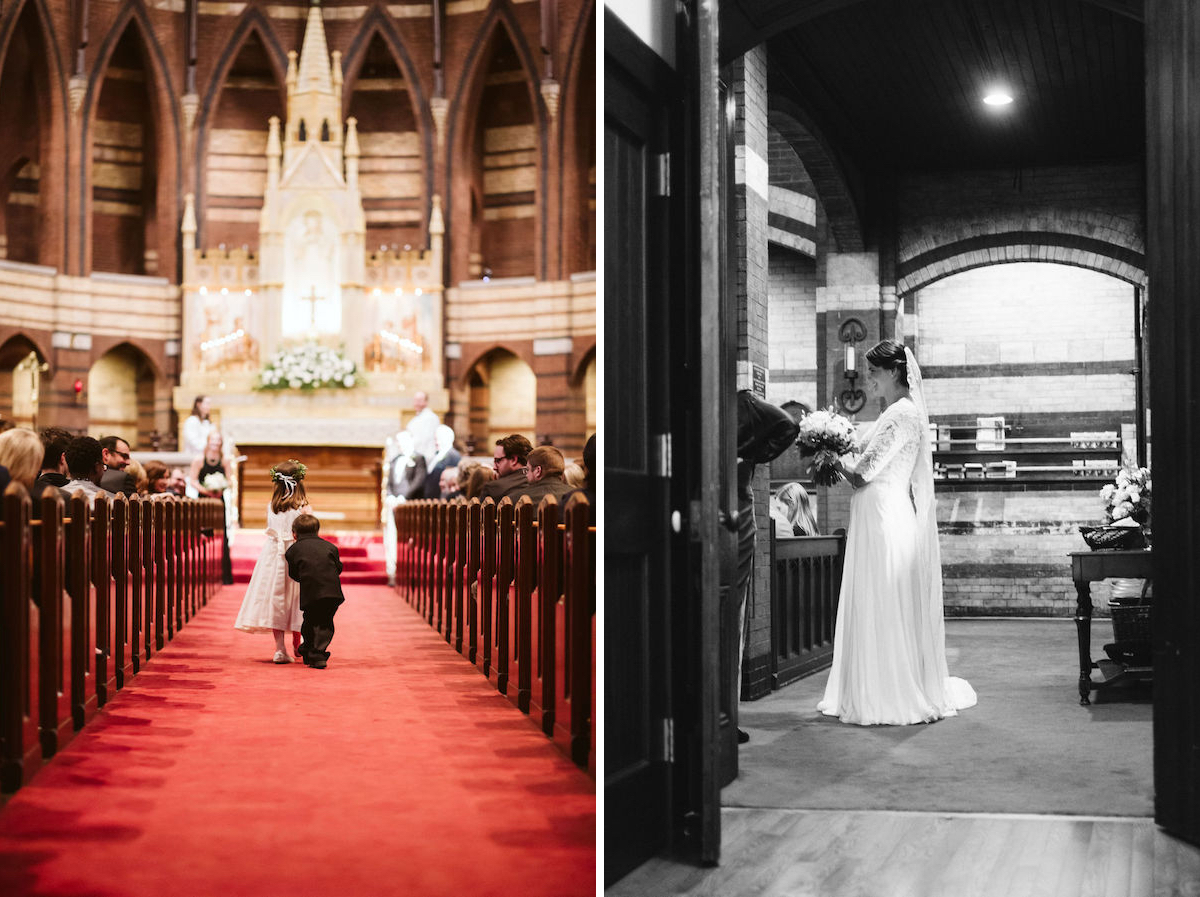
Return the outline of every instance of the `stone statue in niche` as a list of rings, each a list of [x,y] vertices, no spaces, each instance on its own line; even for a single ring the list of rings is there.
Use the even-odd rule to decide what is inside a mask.
[[[340,333],[342,324],[341,305],[339,242],[336,228],[328,218],[316,209],[309,209],[291,219],[285,231],[285,257],[288,263],[285,272],[281,332],[284,338],[303,338]]]

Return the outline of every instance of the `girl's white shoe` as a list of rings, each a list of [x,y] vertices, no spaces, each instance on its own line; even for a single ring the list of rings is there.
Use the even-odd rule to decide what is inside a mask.
[[[277,664],[284,664],[291,663],[292,659],[282,650],[277,650],[273,656],[273,662]]]

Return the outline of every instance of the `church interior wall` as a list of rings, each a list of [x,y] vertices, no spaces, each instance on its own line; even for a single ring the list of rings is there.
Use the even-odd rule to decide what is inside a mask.
[[[916,342],[923,366],[931,420],[941,423],[971,422],[978,416],[1002,415],[1017,437],[1067,437],[1071,432],[1110,431],[1123,437],[1125,458],[1136,458],[1134,381],[1128,372],[1135,366],[1133,285],[1108,275],[1062,264],[1016,263],[977,268],[948,277],[919,291],[912,300],[919,313]],[[1097,495],[1104,480],[1097,480],[1094,489],[1027,493],[957,490],[938,496],[947,612],[955,614],[1068,614],[1073,612],[1076,594],[1060,556],[1082,547],[1077,526],[1097,524],[1103,508]]]
[[[36,128],[7,129],[0,139],[0,248],[12,260],[48,267],[21,271],[38,283],[22,283],[17,302],[0,300],[0,325],[35,326],[59,341],[108,335],[111,318],[124,322],[155,357],[180,340],[180,226],[184,193],[195,192],[200,251],[244,250],[255,260],[265,169],[266,118],[283,113],[285,53],[301,46],[309,4],[200,4],[194,72],[189,71],[184,8],[90,4],[86,44],[78,54],[75,8],[64,0],[25,0],[0,8],[0,103],[26,99],[35,85],[36,107],[12,118],[39,122]],[[500,271],[518,270],[537,285],[523,296],[538,317],[548,292],[560,297],[558,308],[523,337],[575,340],[582,332],[594,341],[594,284],[581,303],[572,276],[595,269],[594,49],[594,4],[562,2],[555,34],[543,42],[538,4],[497,2],[448,5],[445,10],[441,68],[435,67],[429,5],[327,7],[322,11],[330,51],[341,51],[347,84],[342,111],[359,119],[368,250],[426,246],[433,193],[442,194],[448,258],[472,244],[470,224],[451,203],[451,185],[471,176],[452,135],[455,127],[496,148],[487,168],[481,151],[477,173],[480,239],[488,210],[532,205],[532,217],[493,220],[487,239],[476,242],[478,272],[449,264],[447,285],[481,279],[488,255],[495,255]],[[90,349],[52,349],[40,422],[86,428],[86,409],[71,389],[99,357]],[[510,290],[501,283],[491,308],[471,304],[472,326],[501,333],[508,328]],[[520,70],[489,71],[479,49],[498,30],[519,50]],[[453,101],[476,83],[497,98],[469,120]],[[99,273],[140,276],[140,287],[121,297]],[[145,288],[174,308],[143,318]],[[449,100],[448,119],[439,127],[432,100]],[[194,120],[184,92],[199,98]],[[513,96],[524,97],[525,112],[513,112]],[[522,146],[504,142],[521,128]],[[6,268],[0,278],[8,286],[16,277]],[[162,417],[155,398],[150,418]],[[564,86],[561,107],[554,85]],[[447,318],[455,299],[445,297]]]
[[[867,329],[860,353],[882,337],[907,338],[925,367],[932,416],[947,421],[997,414],[1024,428],[1020,435],[1067,437],[1070,431],[1116,430],[1124,441],[1126,458],[1136,453],[1133,368],[1134,286],[1144,282],[1144,189],[1137,165],[1095,163],[1027,169],[898,173],[867,180],[850,171],[787,95],[770,94],[764,48],[758,47],[731,62],[731,86],[737,107],[731,243],[737,279],[739,388],[749,387],[754,364],[768,367],[767,397],[778,404],[793,399],[824,407],[846,387],[840,326],[853,316]],[[1076,528],[1102,519],[1098,479],[1093,489],[941,490],[939,504],[948,614],[1070,614],[1075,591],[1060,567],[1063,553],[1083,547]],[[756,576],[744,659],[743,696],[763,693],[770,632],[769,581]],[[819,522],[825,532],[847,525],[850,490],[816,489]],[[765,533],[766,484],[756,477],[754,488],[760,535]],[[857,419],[876,416],[869,403]],[[760,538],[759,571],[767,567]],[[1089,320],[1088,333],[1079,332],[1078,320]]]

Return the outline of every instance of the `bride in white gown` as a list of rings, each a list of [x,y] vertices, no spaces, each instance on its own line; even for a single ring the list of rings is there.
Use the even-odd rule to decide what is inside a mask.
[[[949,677],[945,653],[942,586],[927,413],[922,394],[919,368],[911,351],[893,340],[885,340],[868,351],[867,393],[883,400],[886,409],[863,437],[861,453],[843,457],[840,468],[854,488],[835,631],[834,659],[819,712],[859,725],[902,725],[939,720],[976,704],[976,694],[966,680]]]

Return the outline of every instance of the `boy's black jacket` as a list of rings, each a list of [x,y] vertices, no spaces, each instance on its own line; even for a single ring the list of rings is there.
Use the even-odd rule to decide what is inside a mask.
[[[300,584],[300,607],[302,611],[313,602],[325,598],[335,598],[340,606],[344,599],[339,577],[343,566],[336,546],[314,534],[299,535],[294,543],[285,553],[289,575]]]

